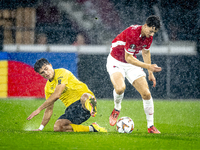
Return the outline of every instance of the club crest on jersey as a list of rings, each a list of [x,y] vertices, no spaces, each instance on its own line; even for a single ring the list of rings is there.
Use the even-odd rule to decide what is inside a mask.
[[[135,49],[133,48],[137,47],[133,44],[131,44],[130,47],[131,49]]]
[[[133,44],[131,44],[129,49],[128,50],[128,51],[133,52],[135,52],[134,48],[135,48],[137,47]]]
[[[61,84],[61,79],[58,80],[58,85]]]

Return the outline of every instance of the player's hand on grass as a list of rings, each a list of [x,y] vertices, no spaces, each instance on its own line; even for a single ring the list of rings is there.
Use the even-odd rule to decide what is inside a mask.
[[[27,119],[27,120],[31,120],[32,118],[40,113],[40,110],[36,109],[38,110],[36,110],[33,112],[32,113]]]
[[[155,64],[151,64],[149,68],[147,69],[153,72],[159,72],[163,69],[160,67],[159,67]]]

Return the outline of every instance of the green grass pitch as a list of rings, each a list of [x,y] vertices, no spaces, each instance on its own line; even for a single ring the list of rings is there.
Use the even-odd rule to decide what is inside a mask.
[[[177,150],[200,149],[200,101],[196,100],[154,100],[155,113],[154,118],[155,125],[161,132],[161,134],[157,135],[147,133],[146,120],[143,108],[142,100],[123,100],[122,105],[122,110],[119,117],[127,116],[131,117],[135,123],[135,127],[132,133],[128,134],[121,134],[116,131],[116,126],[109,126],[109,116],[113,109],[113,100],[102,99],[98,100],[98,112],[97,116],[93,118],[92,117],[83,125],[89,125],[94,122],[96,122],[101,126],[105,127],[108,131],[108,133],[68,133],[54,132],[53,127],[54,123],[60,115],[64,113],[65,107],[62,102],[58,101],[55,104],[54,111],[51,119],[43,131],[37,132],[29,131],[38,128],[42,120],[44,110],[38,115],[28,122],[26,118],[45,101],[43,100],[5,99],[4,99],[0,99],[0,150],[49,150],[53,149],[64,150],[72,149],[89,150],[93,149],[100,150],[124,150],[133,149],[144,150],[142,149],[151,150]]]

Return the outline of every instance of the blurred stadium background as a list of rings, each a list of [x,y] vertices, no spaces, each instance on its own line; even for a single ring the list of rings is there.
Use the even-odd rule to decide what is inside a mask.
[[[161,99],[200,99],[200,46],[199,42],[200,34],[200,2],[196,0],[142,0],[138,1],[134,0],[57,0],[2,0],[0,3],[0,98],[23,97],[45,98],[43,90],[46,81],[33,71],[33,66],[36,60],[42,57],[47,58],[55,68],[62,67],[70,70],[82,81],[86,83],[95,94],[97,98],[112,98],[112,86],[108,75],[106,71],[106,60],[112,40],[116,35],[129,26],[133,24],[143,24],[148,16],[154,14],[159,16],[162,21],[162,29],[155,35],[151,50],[152,52],[152,62],[157,64],[163,68],[163,72],[155,73],[157,80],[157,87],[153,89],[149,81],[150,89],[154,98]],[[127,81],[127,88],[125,94],[125,98],[139,98],[140,96],[131,85]],[[141,54],[137,58],[142,59]]]

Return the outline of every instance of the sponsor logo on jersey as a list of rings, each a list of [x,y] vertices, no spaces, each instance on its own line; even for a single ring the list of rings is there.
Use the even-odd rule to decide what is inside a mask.
[[[129,52],[135,52],[135,50],[133,49],[128,49]]]
[[[62,93],[62,94],[66,92],[68,88],[66,86],[65,88]]]

